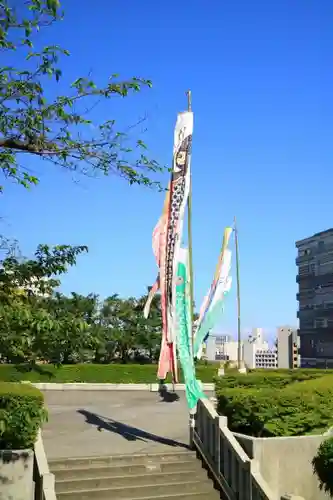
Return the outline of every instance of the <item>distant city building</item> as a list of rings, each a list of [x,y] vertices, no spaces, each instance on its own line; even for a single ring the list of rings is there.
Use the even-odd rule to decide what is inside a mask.
[[[276,341],[277,353],[277,366],[282,369],[297,368],[299,365],[299,339],[297,329],[289,326],[283,326],[277,328],[277,337]]]
[[[36,277],[30,277],[30,278],[19,281],[15,279],[12,279],[11,283],[13,287],[17,287],[17,293],[22,294],[34,295],[41,297],[49,297],[51,294],[49,283],[50,279],[45,277],[38,278]],[[11,270],[4,271],[10,280],[13,275],[14,277],[14,272]]]
[[[333,367],[333,228],[296,242],[296,247],[298,251],[296,262],[298,269],[296,280],[298,284],[298,290],[297,299],[299,303],[299,309],[298,313],[299,323],[300,351],[300,359],[301,367]]]
[[[227,334],[216,334],[215,336],[214,334],[215,340],[215,344],[218,346],[222,346],[226,343],[230,342],[231,340],[231,336]]]
[[[257,328],[252,328],[252,333],[248,336],[253,340],[255,340],[257,344],[264,342],[264,337],[263,328],[259,328],[255,327]]]
[[[24,286],[18,287],[22,290],[28,293],[39,297],[43,297],[45,298],[50,296],[51,295],[50,291],[46,291],[49,279],[47,278],[41,277],[43,278],[31,278]]]
[[[261,368],[273,369],[277,367],[277,351],[274,349],[270,349],[267,342],[264,340],[263,331],[261,328],[256,328],[252,330],[252,334],[244,341],[243,346],[243,359],[245,364],[248,369]]]
[[[213,361],[223,360],[228,361],[237,361],[238,353],[238,342],[232,340],[230,335],[219,335],[215,334],[208,337],[206,344],[205,355],[208,360]]]
[[[262,368],[273,369],[277,367],[277,353],[275,349],[271,349],[267,348],[269,349],[257,349],[255,352],[255,364],[254,368]]]

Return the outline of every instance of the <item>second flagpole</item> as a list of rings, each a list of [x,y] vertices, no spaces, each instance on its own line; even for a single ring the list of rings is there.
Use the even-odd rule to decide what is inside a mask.
[[[240,283],[239,262],[239,258],[238,235],[238,230],[236,222],[236,217],[234,217],[234,226],[235,242],[236,264],[236,270],[237,292],[237,342],[238,346],[237,353],[237,362],[238,370],[242,369],[242,357],[241,334],[241,313],[240,290]]]

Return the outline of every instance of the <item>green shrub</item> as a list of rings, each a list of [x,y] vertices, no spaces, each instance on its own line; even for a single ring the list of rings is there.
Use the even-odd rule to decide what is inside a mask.
[[[319,480],[320,489],[325,491],[327,493],[333,498],[333,439],[332,437],[324,441],[323,441],[319,447],[317,454],[312,461],[313,469]]]
[[[0,449],[5,450],[19,450],[32,448],[37,437],[38,431],[41,425],[46,420],[47,414],[44,405],[44,399],[42,394],[39,390],[28,384],[21,384],[0,382]]]
[[[325,374],[331,374],[333,373],[333,369],[310,368],[305,368],[281,369],[271,369],[261,368],[257,368],[255,369],[251,369],[247,372],[250,373],[261,373],[266,375],[269,374],[282,374],[286,375],[301,374],[308,375],[317,374],[321,374],[322,377],[324,373]]]
[[[28,364],[16,365],[0,364],[0,381],[17,382],[24,380],[34,382],[55,382],[64,383],[75,382],[98,383],[155,383],[157,379],[157,365],[151,364],[95,364],[87,363],[83,364],[65,365],[59,366],[39,364],[35,365]],[[216,377],[219,363],[209,362],[204,364],[199,362],[196,366],[196,376],[203,382],[216,382],[217,390],[226,387],[281,387],[293,382],[322,377],[330,371],[323,370],[286,370],[276,371],[260,370],[252,371],[244,375],[230,369],[224,377]],[[183,382],[183,375],[180,369],[180,381]],[[170,375],[167,381],[171,381]]]
[[[34,383],[41,382],[51,382],[66,383],[75,382],[98,383],[155,383],[157,380],[157,365],[149,364],[110,364],[106,365],[100,364],[90,364],[63,365],[59,367],[51,365],[8,365],[0,364],[0,380],[12,382],[26,380]],[[207,366],[199,365],[196,368],[196,376],[203,382],[212,382],[217,371],[216,364],[208,364]],[[183,375],[180,369],[180,380],[183,381]],[[169,376],[168,381],[172,381]]]
[[[290,384],[297,382],[302,382],[307,380],[318,379],[330,373],[329,371],[323,370],[267,370],[252,370],[245,374],[235,373],[215,378],[216,386],[216,390],[219,391],[225,388],[247,387],[260,388],[282,388]]]
[[[270,387],[254,387],[220,388],[217,392],[218,412],[228,417],[229,426],[233,431],[255,436],[297,436],[307,434],[320,434],[333,425],[333,375],[327,375],[321,378],[290,384],[282,388]]]

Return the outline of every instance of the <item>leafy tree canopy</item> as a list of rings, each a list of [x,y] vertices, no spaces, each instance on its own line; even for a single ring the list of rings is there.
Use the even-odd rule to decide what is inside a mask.
[[[54,98],[49,98],[46,91],[62,77],[61,57],[70,57],[70,52],[58,45],[49,45],[38,51],[34,50],[34,38],[40,30],[62,20],[63,16],[59,0],[28,0],[24,2],[16,2],[12,0],[0,0],[0,52],[5,60],[11,61],[17,59],[14,54],[19,51],[25,62],[19,67],[10,64],[0,67],[0,168],[5,177],[27,187],[38,183],[38,178],[30,173],[25,164],[26,155],[33,155],[63,168],[88,175],[105,174],[116,174],[126,179],[130,184],[159,185],[150,175],[162,170],[157,163],[146,156],[146,145],[138,139],[134,148],[129,148],[124,145],[124,134],[117,130],[115,120],[111,119],[103,123],[92,123],[87,116],[87,112],[101,102],[139,92],[144,87],[151,87],[151,81],[136,77],[126,80],[120,80],[117,74],[112,74],[104,87],[99,87],[91,78],[79,77],[72,83],[67,95],[59,95]]]
[[[61,348],[61,332],[66,332],[67,337],[77,338],[80,333],[82,345],[84,345],[84,333],[87,329],[85,321],[79,316],[71,314],[57,316],[46,304],[53,300],[54,289],[60,284],[58,277],[67,271],[69,266],[75,265],[77,256],[82,253],[88,251],[86,247],[57,246],[52,248],[46,245],[39,245],[36,251],[34,259],[25,260],[10,256],[3,260],[0,270],[0,353],[3,359],[16,362],[27,361],[35,361],[46,354],[49,359],[54,359],[52,347]]]
[[[67,272],[69,267],[75,265],[78,256],[88,250],[85,246],[72,247],[64,245],[51,248],[46,245],[39,245],[32,259],[24,259],[11,255],[4,259],[0,268],[0,357],[2,361],[13,362],[28,362],[34,365],[38,360],[56,364],[90,361],[102,363],[118,360],[126,364],[129,360],[148,361],[155,361],[158,356],[161,340],[162,327],[161,322],[160,299],[156,296],[152,304],[150,318],[145,321],[142,312],[147,296],[136,298],[132,297],[124,299],[115,294],[102,301],[95,293],[84,296],[73,292],[69,297],[57,291],[62,275]]]

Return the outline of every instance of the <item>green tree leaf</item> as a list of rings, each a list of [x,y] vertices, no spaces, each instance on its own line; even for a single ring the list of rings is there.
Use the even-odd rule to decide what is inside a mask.
[[[33,41],[41,28],[45,28],[62,19],[59,0],[29,0],[19,9],[14,9],[12,0],[0,0],[1,23],[0,30],[0,52],[9,52],[12,59],[15,51],[25,54],[26,64],[19,67],[0,66],[0,169],[5,177],[16,182],[26,188],[36,184],[38,180],[36,176],[30,174],[25,165],[26,155],[32,155],[52,163],[61,168],[91,176],[116,174],[131,183],[161,188],[155,174],[164,170],[157,162],[140,154],[136,155],[136,147],[128,147],[129,136],[116,128],[115,120],[109,120],[104,123],[92,123],[87,117],[87,112],[103,102],[141,91],[145,87],[151,87],[151,81],[136,77],[121,81],[116,74],[111,75],[105,85],[100,88],[91,78],[78,77],[71,85],[67,95],[59,95],[52,99],[46,97],[46,86],[50,95],[49,88],[52,82],[56,85],[62,76],[61,57],[70,55],[67,50],[58,45],[47,45],[39,51],[33,51]],[[145,143],[140,139],[133,143],[145,149]]]

